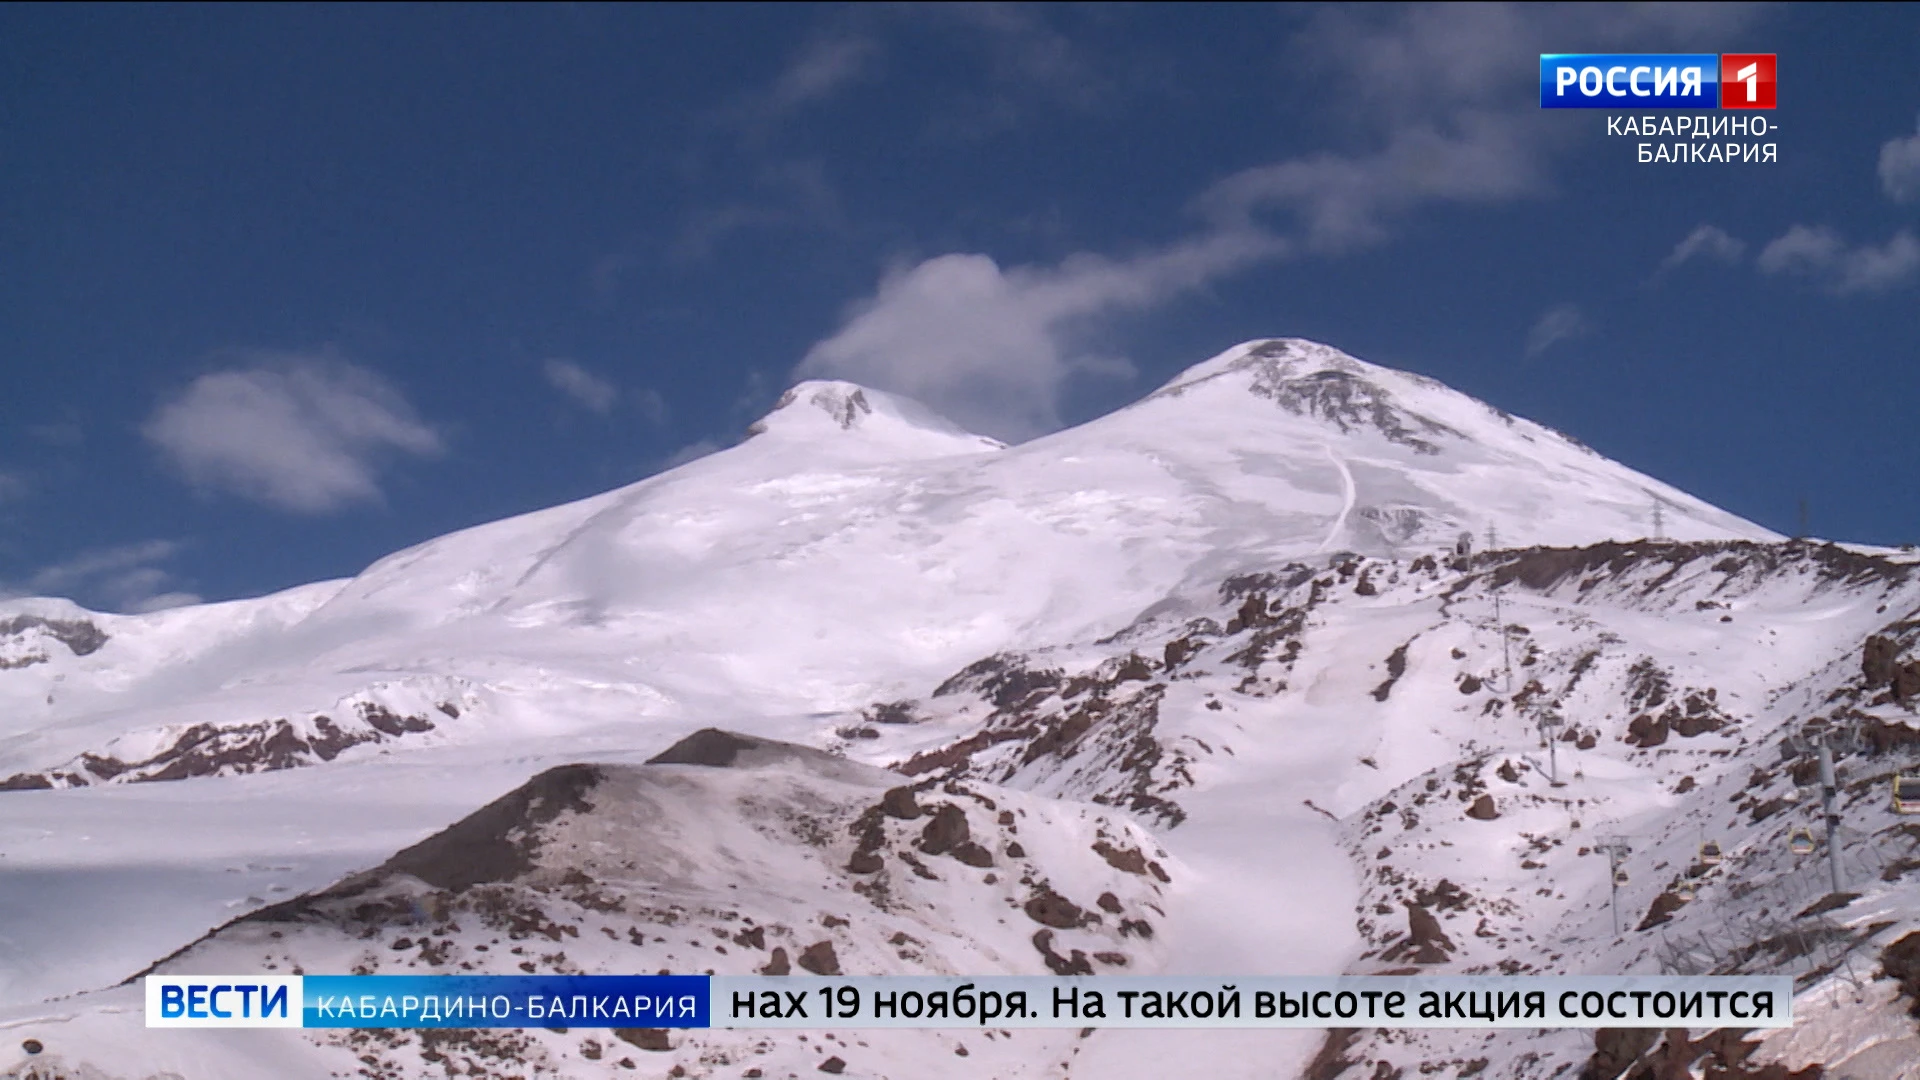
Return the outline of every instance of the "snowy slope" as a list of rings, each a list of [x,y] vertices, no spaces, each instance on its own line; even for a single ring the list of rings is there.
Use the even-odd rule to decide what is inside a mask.
[[[433,723],[438,736],[463,741],[741,709],[773,713],[837,709],[921,687],[970,659],[997,650],[1100,637],[1153,606],[1248,568],[1333,549],[1375,554],[1422,550],[1492,528],[1503,545],[1584,543],[1649,535],[1656,502],[1672,537],[1772,539],[1765,531],[1436,384],[1300,341],[1252,342],[1194,368],[1135,407],[1015,448],[960,432],[913,403],[839,382],[796,386],[744,444],[603,496],[446,536],[382,560],[354,579],[263,601],[115,621],[106,643],[85,659],[56,649],[7,691],[26,707],[8,714],[18,739],[0,746],[0,774],[63,771],[87,783],[75,760],[131,733],[158,749],[192,722],[255,723],[320,715],[382,682],[428,696],[473,691],[492,700],[458,724]],[[557,693],[597,699],[562,720],[528,704]]]
[[[1152,926],[1162,919],[1163,891],[1181,870],[1140,828],[1118,815],[979,785],[908,784],[903,777],[801,747],[706,729],[642,766],[568,766],[549,770],[440,833],[339,884],[247,915],[159,964],[160,972],[556,973],[601,974],[659,970],[745,974],[887,974],[1152,972],[1162,959]],[[41,1062],[99,1059],[95,1046],[143,1047],[148,1067],[241,1069],[264,1054],[317,1075],[361,1064],[394,1076],[433,1074],[445,1059],[466,1076],[622,1076],[644,1061],[647,1074],[734,1075],[751,1066],[783,1076],[839,1055],[857,1076],[875,1071],[906,1075],[930,1048],[1003,1076],[1045,1076],[1076,1051],[1072,1032],[1025,1033],[1018,1048],[987,1033],[864,1032],[768,1038],[752,1032],[656,1032],[654,1041],[595,1030],[448,1036],[284,1031],[238,1048],[228,1033],[171,1033],[160,1048],[108,994],[91,996],[72,1020],[31,1016],[18,1030],[49,1048]],[[1147,868],[1121,869],[1131,854]]]
[[[148,1068],[115,982],[243,915],[171,963],[254,963],[266,908],[305,894],[300,934],[266,961],[328,971],[395,960],[322,915],[341,890],[396,887],[400,853],[551,769],[582,763],[618,800],[678,823],[645,848],[689,898],[747,893],[731,911],[794,930],[809,919],[796,897],[856,898],[849,827],[900,775],[966,809],[971,834],[997,837],[976,796],[1027,813],[1020,832],[1062,838],[1030,861],[1073,889],[1158,888],[1152,948],[1127,952],[1129,969],[1216,974],[1393,970],[1660,970],[1662,963],[1786,965],[1777,909],[1816,901],[1806,863],[1780,853],[1787,831],[1808,817],[1780,740],[1814,719],[1874,729],[1884,754],[1848,753],[1848,860],[1861,897],[1804,923],[1880,1005],[1753,1051],[1793,1065],[1899,1053],[1898,995],[1869,975],[1879,951],[1920,924],[1920,854],[1884,808],[1885,776],[1920,749],[1920,569],[1910,554],[1786,540],[1442,386],[1302,341],[1250,342],[1188,371],[1133,407],[1013,448],[961,432],[913,403],[844,383],[802,383],[738,446],[604,496],[452,534],[386,558],[358,576],[265,598],[137,617],[95,615],[54,600],[0,604],[0,873],[15,916],[0,926],[0,1022],[56,1047],[97,1044],[103,1076]],[[782,1035],[737,1044],[689,1039],[635,1060],[733,1076],[749,1056],[804,1075],[829,1051],[868,1075],[1022,1075],[1165,1076],[1164,1061],[1204,1062],[1206,1076],[1388,1076],[1427,1060],[1500,1077],[1571,1075],[1596,1052],[1591,1036],[1382,1035],[1328,1042],[1314,1032],[1101,1033],[1059,1040],[1044,1031],[969,1041],[966,1059],[943,1036],[895,1034],[854,1047]],[[1045,971],[1005,862],[899,876],[912,962],[853,918],[834,940],[847,970]],[[696,729],[714,727],[825,749],[862,767],[790,754],[753,808],[729,769],[640,764]],[[182,1076],[243,1076],[278,1043],[227,1039],[177,1042]],[[1129,878],[1094,854],[1088,827],[1166,852],[1167,883]],[[408,1075],[421,1044],[302,1046],[315,1076],[348,1069],[366,1052]],[[607,941],[565,963],[611,971],[633,959],[574,903],[569,942]],[[1617,936],[1596,835],[1633,838]],[[810,806],[830,844],[769,840],[773,805]],[[600,1060],[575,1035],[514,1050],[563,1074]],[[558,864],[636,902],[669,886],[609,866]],[[1760,936],[1687,953],[1683,934],[1737,923]],[[1703,837],[1725,845],[1728,861],[1676,889]],[[431,951],[456,965],[483,957],[465,929]],[[1557,788],[1535,722],[1556,718]],[[1835,992],[1833,978],[1807,962],[1810,1001]],[[765,963],[731,944],[704,965]],[[1665,1042],[1651,1054],[1747,1053]]]

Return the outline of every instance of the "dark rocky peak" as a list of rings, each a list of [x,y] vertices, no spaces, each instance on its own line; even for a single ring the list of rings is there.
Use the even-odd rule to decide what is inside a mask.
[[[1396,380],[1427,392],[1454,393],[1432,379],[1370,365],[1324,345],[1299,339],[1271,339],[1253,343],[1189,370],[1147,399],[1176,397],[1205,382],[1234,375],[1243,378],[1250,393],[1271,401],[1292,414],[1327,422],[1343,434],[1371,429],[1391,441],[1425,453],[1439,453],[1438,439],[1468,437],[1459,430],[1414,410],[1389,387]]]

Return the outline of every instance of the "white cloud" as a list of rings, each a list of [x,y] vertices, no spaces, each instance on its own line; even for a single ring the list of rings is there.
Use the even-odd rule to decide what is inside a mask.
[[[778,116],[808,104],[829,98],[861,78],[869,69],[880,50],[878,41],[865,33],[840,33],[815,38],[804,47],[796,58],[778,77],[769,91],[765,109]]]
[[[1285,68],[1349,110],[1332,118],[1361,140],[1359,150],[1308,154],[1246,169],[1213,185],[1193,202],[1209,229],[1159,251],[1126,260],[1077,255],[1053,266],[1003,268],[983,254],[947,254],[889,274],[832,337],[813,345],[799,368],[802,375],[846,378],[917,397],[974,430],[1010,440],[1057,426],[1059,394],[1072,375],[1099,369],[1100,359],[1086,347],[1101,318],[1149,307],[1258,262],[1305,249],[1331,253],[1388,239],[1396,217],[1429,205],[1506,202],[1547,192],[1550,153],[1560,141],[1578,141],[1573,128],[1527,104],[1528,68],[1512,61],[1577,42],[1644,47],[1704,40],[1752,18],[1750,5],[1428,5],[1388,8],[1319,8],[1310,13]],[[1095,92],[1077,55],[1026,21],[1025,9],[992,8],[991,19],[1013,18],[1005,30],[1028,85],[1050,79],[1059,91]],[[1562,318],[1534,336],[1536,352],[1585,328]],[[1282,235],[1266,222],[1275,211],[1294,224]]]
[[[432,456],[443,452],[440,436],[421,420],[399,391],[374,372],[324,356],[261,355],[251,366],[213,372],[197,378],[181,394],[160,406],[143,426],[143,434],[189,482],[204,490],[225,492],[290,511],[315,514],[382,497],[376,474],[381,464],[393,455]]]
[[[1863,244],[1851,248],[1839,234],[1830,228],[1796,225],[1764,247],[1757,259],[1758,268],[1768,274],[1794,274],[1814,279],[1830,292],[1843,294],[1886,290],[1904,282],[1920,271],[1920,243],[1909,231],[1899,231],[1884,245]]]
[[[41,568],[19,584],[0,584],[0,594],[72,597],[92,607],[136,613],[200,602],[198,595],[175,588],[176,576],[159,565],[171,559],[183,548],[178,542],[166,540],[151,540],[84,550],[66,560]]]
[[[1703,223],[1678,244],[1660,265],[1660,271],[1671,270],[1695,259],[1703,259],[1729,265],[1737,263],[1744,257],[1747,244],[1715,226]]]
[[[987,255],[947,254],[886,275],[874,296],[857,306],[837,333],[813,346],[799,367],[801,376],[842,378],[917,398],[974,431],[1009,439],[1028,437],[1058,426],[1057,402],[1065,382],[1077,372],[1115,371],[1114,362],[1080,346],[1079,332],[1087,319],[1155,304],[1259,260],[1280,255],[1285,245],[1266,234],[1246,230],[1211,234],[1124,261],[1079,254],[1056,266],[1002,268]]]
[[[192,592],[176,591],[155,595],[127,606],[126,611],[133,614],[143,614],[203,603],[203,597]]]
[[[1920,131],[1913,135],[1893,138],[1883,145],[1879,154],[1878,172],[1883,188],[1888,196],[1896,202],[1920,201]]]
[[[1528,145],[1529,119],[1473,110],[1453,119],[1450,132],[1426,123],[1392,132],[1386,146],[1375,153],[1357,156],[1324,153],[1247,169],[1218,183],[1201,196],[1197,207],[1219,222],[1239,222],[1275,206],[1293,211],[1310,247],[1330,253],[1385,240],[1388,216],[1433,202],[1502,202],[1541,190],[1543,181],[1535,154]]]
[[[1591,325],[1580,309],[1574,304],[1566,303],[1551,307],[1537,319],[1528,333],[1525,346],[1526,355],[1530,358],[1538,356],[1557,344],[1586,334],[1591,331]]]
[[[546,379],[555,388],[580,405],[596,413],[605,414],[611,409],[618,397],[618,391],[610,382],[590,372],[574,361],[562,358],[550,358],[544,362],[543,368]]]
[[[665,424],[669,415],[669,408],[663,396],[651,388],[642,388],[631,395],[637,409],[648,422],[656,426]]]
[[[1224,179],[1201,197],[1197,206],[1216,220],[1236,220],[1276,209],[1294,215],[1309,246],[1333,252],[1383,240],[1394,217],[1429,204],[1505,202],[1545,193],[1550,154],[1574,130],[1526,103],[1527,68],[1511,61],[1579,41],[1598,47],[1632,42],[1639,46],[1702,40],[1752,20],[1756,5],[1615,5],[1421,4],[1401,7],[1346,6],[1317,8],[1307,17],[1289,58],[1291,67],[1345,104],[1339,118],[1376,141],[1370,150],[1316,153],[1251,168]]]

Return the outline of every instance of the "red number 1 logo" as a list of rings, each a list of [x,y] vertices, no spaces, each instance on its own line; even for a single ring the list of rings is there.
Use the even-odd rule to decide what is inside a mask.
[[[1776,54],[1721,54],[1720,95],[1722,109],[1774,109],[1776,105]]]

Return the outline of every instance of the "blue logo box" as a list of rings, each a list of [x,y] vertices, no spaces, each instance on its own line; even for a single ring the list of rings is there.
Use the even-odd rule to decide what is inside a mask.
[[[1540,54],[1540,103],[1542,108],[1600,108],[1622,110],[1651,108],[1718,109],[1720,65],[1718,54]]]

